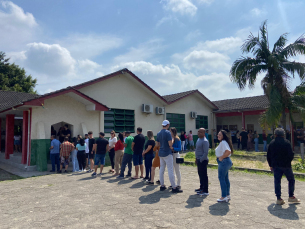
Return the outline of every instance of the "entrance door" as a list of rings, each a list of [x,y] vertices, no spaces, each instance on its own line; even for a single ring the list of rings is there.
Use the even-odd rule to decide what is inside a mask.
[[[247,131],[251,130],[253,133],[254,129],[254,124],[247,124]]]

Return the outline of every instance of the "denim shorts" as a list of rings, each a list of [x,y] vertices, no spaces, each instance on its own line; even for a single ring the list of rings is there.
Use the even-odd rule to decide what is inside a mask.
[[[143,158],[142,154],[133,154],[133,162],[134,166],[141,165],[143,164]]]
[[[100,165],[105,165],[105,158],[106,154],[96,154],[95,156],[94,165],[99,165],[100,162],[102,164]]]
[[[19,140],[14,140],[14,145],[21,145],[21,141]]]
[[[193,140],[188,142],[190,146],[194,146],[194,141]]]

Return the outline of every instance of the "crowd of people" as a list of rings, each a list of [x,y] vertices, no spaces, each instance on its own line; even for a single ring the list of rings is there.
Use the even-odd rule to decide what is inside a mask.
[[[183,192],[181,185],[181,173],[179,164],[182,162],[179,152],[184,151],[185,140],[188,139],[189,144],[194,147],[192,132],[190,132],[187,137],[183,131],[179,137],[175,127],[170,128],[170,123],[167,119],[162,122],[162,129],[157,135],[156,141],[152,131],[147,131],[147,141],[142,132],[142,128],[138,126],[136,137],[131,136],[129,130],[123,133],[119,133],[117,138],[115,131],[111,131],[111,137],[107,140],[104,133],[100,131],[98,139],[93,138],[93,134],[91,130],[85,136],[84,140],[81,135],[71,143],[69,139],[71,132],[66,130],[59,135],[64,138],[62,143],[56,139],[56,135],[51,136],[51,143],[50,152],[52,164],[52,168],[51,172],[55,172],[55,166],[56,164],[58,173],[67,172],[70,154],[72,158],[73,168],[73,172],[83,172],[92,173],[91,176],[95,177],[102,174],[105,163],[105,156],[108,151],[111,164],[110,172],[119,179],[127,178],[132,179],[142,179],[148,185],[154,185],[155,173],[156,168],[159,168],[159,180],[155,182],[160,185],[160,191],[166,190],[164,178],[165,170],[167,166],[169,180],[171,185],[168,188],[174,193],[179,193]],[[291,167],[291,162],[293,158],[293,153],[289,141],[283,138],[284,134],[284,130],[279,128],[275,130],[274,140],[269,145],[267,156],[270,167],[274,172],[275,186],[275,191],[277,198],[277,204],[284,204],[285,202],[281,197],[281,178],[284,173],[289,181],[289,197],[288,202],[299,204],[300,200],[294,197],[294,188],[295,184],[294,177]],[[221,193],[221,197],[216,201],[221,202],[227,202],[231,200],[230,190],[229,171],[233,164],[231,158],[234,151],[232,141],[229,133],[224,130],[220,130],[217,135],[217,143],[219,143],[215,150],[218,166],[218,178],[220,183]],[[200,187],[194,191],[201,196],[209,196],[209,182],[207,173],[209,145],[207,130],[201,127],[198,131],[198,139],[195,146],[195,152],[197,169],[200,183]],[[245,147],[245,141],[243,137],[244,128],[240,134],[242,147]],[[132,163],[135,168],[135,175],[132,177]],[[128,168],[127,174],[124,173],[127,166]]]

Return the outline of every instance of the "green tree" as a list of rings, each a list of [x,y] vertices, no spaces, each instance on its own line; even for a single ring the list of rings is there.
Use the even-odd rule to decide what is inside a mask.
[[[30,93],[36,94],[37,93],[34,89],[37,83],[37,79],[33,79],[31,75],[26,75],[26,73],[24,69],[19,67],[18,65],[12,64],[9,63],[9,58],[5,58],[5,55],[6,56],[4,52],[0,52],[0,90],[5,90]]]
[[[248,84],[249,88],[253,88],[259,74],[264,73],[265,75],[261,82],[261,85],[264,91],[264,94],[268,97],[270,105],[266,112],[264,120],[269,124],[273,122],[274,125],[280,122],[285,129],[286,112],[284,111],[287,109],[291,112],[293,108],[295,108],[288,85],[291,78],[294,78],[296,73],[303,81],[305,77],[305,63],[303,63],[289,60],[298,55],[305,55],[305,39],[304,35],[298,38],[294,43],[287,45],[287,33],[281,35],[274,45],[272,51],[270,50],[269,46],[267,26],[267,21],[264,21],[260,27],[258,35],[256,38],[251,32],[248,38],[241,47],[242,53],[252,53],[254,57],[242,57],[236,60],[231,67],[230,74],[231,81],[237,84],[238,88],[242,91]]]

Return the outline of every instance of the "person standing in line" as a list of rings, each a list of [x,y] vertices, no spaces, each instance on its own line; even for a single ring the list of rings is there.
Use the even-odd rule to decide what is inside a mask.
[[[267,131],[263,130],[262,137],[264,145],[263,150],[265,152],[267,152],[267,137],[266,132]]]
[[[208,142],[209,140],[209,134],[208,130],[206,130],[205,135],[205,136],[207,140]]]
[[[55,163],[57,167],[57,172],[61,171],[60,170],[60,147],[61,143],[56,139],[56,136],[52,135],[51,138],[51,147],[49,148],[50,150],[50,157],[52,165],[52,170],[49,171],[51,172],[55,172]]]
[[[233,146],[231,141],[228,137],[226,131],[222,130],[218,133],[218,140],[221,142],[215,150],[215,153],[217,158],[218,168],[218,177],[220,182],[221,190],[221,198],[217,199],[218,202],[227,202],[232,199],[231,198],[230,193],[229,170],[232,166],[232,162],[230,158],[231,154],[233,154]]]
[[[152,164],[154,157],[153,148],[154,150],[155,145],[155,141],[154,137],[153,132],[149,130],[147,133],[148,140],[145,145],[145,149],[142,154],[142,155],[145,159],[145,165],[146,175],[144,179],[146,181],[150,181],[151,179]]]
[[[249,130],[248,136],[247,147],[247,151],[249,151],[253,150],[253,139],[254,141],[252,130]]]
[[[70,142],[71,138],[71,132],[69,128],[67,127],[69,127],[67,123],[66,125],[65,123],[64,128],[62,132],[62,134],[63,138],[68,137]]]
[[[54,126],[51,126],[51,135],[57,136],[57,133],[55,129],[54,130]],[[55,138],[56,138],[56,137],[55,136]]]
[[[148,181],[146,181],[146,184],[150,185],[154,185],[155,170],[158,166],[160,170],[160,159],[158,154],[160,149],[160,146],[155,145],[154,149],[153,150],[155,153],[156,151],[155,156],[152,164],[151,173],[151,179]],[[159,184],[160,184],[160,180],[157,180],[156,183]]]
[[[79,138],[74,137],[73,140],[74,149],[72,151],[71,155],[73,168],[73,172],[78,172],[79,170],[79,166],[77,158],[77,151],[75,147],[76,147],[76,146],[79,142],[80,138],[78,137]]]
[[[157,134],[157,138],[156,145],[161,147],[160,148],[159,152],[160,162],[160,182],[161,184],[160,191],[162,191],[166,190],[166,186],[164,184],[164,174],[166,166],[167,166],[169,179],[172,187],[172,192],[175,193],[179,193],[184,191],[182,190],[177,188],[175,182],[174,170],[173,161],[173,152],[172,154],[173,146],[172,148],[173,143],[171,134],[168,130],[170,123],[167,119],[162,122],[162,130]]]
[[[22,152],[21,149],[21,137],[20,133],[18,133],[14,136],[14,140],[15,150],[17,152]]]
[[[276,204],[281,205],[285,204],[285,201],[281,197],[281,180],[284,173],[288,181],[288,190],[289,194],[288,203],[300,203],[300,200],[294,196],[295,185],[295,181],[293,172],[291,166],[291,162],[294,158],[294,154],[292,150],[290,142],[284,138],[285,131],[281,128],[277,128],[274,133],[276,138],[270,142],[268,149],[267,155],[267,159],[270,169],[274,174],[274,182],[275,192],[277,199]]]
[[[115,174],[113,175],[119,175],[121,164],[122,166],[122,161],[124,153],[124,137],[122,133],[119,133],[118,136],[119,139],[115,145],[115,149],[114,147],[115,153]]]
[[[139,168],[141,172],[141,174],[140,178],[144,178],[144,173],[143,158],[142,154],[143,152],[145,141],[145,137],[142,133],[142,129],[143,128],[139,127],[137,129],[137,134],[134,138],[132,145],[133,157],[133,163],[135,167],[135,176],[131,178],[133,179],[137,179],[139,178],[138,173],[139,175]]]
[[[65,169],[64,173],[65,172],[66,174],[68,169],[69,163],[69,158],[70,154],[74,149],[74,145],[67,140],[70,140],[66,137],[65,136],[64,142],[61,144],[60,149],[60,157],[61,161],[59,174],[60,172],[61,174],[63,166]]]
[[[86,148],[86,144],[83,138],[80,135],[80,139],[79,142],[76,146],[76,150],[78,151],[77,154],[77,158],[79,165],[79,171],[81,172],[86,171],[86,151],[85,153]],[[65,138],[67,138],[66,136]]]
[[[124,178],[124,174],[126,165],[128,165],[128,174],[125,176],[127,177],[131,177],[132,163],[133,156],[133,152],[131,146],[132,148],[132,144],[134,140],[135,139],[131,136],[130,135],[130,131],[126,131],[125,133],[126,139],[124,145],[125,149],[124,150],[123,160],[122,158],[121,172],[119,176],[116,178]]]
[[[216,145],[218,142],[217,134],[216,129],[213,129],[213,133],[214,145],[216,148]]]
[[[89,139],[88,134],[85,134],[85,140],[84,140],[86,144],[86,150],[85,148],[86,158],[86,167],[85,167],[87,170],[88,173],[89,169],[89,162],[90,164],[89,157]]]
[[[185,151],[185,139],[186,141],[185,132],[183,131],[181,131],[180,140],[181,138],[181,150],[184,151]]]
[[[237,146],[237,150],[241,149],[240,148],[240,134],[238,129],[236,132],[236,134]]]
[[[207,196],[209,195],[208,188],[208,182],[207,167],[209,159],[208,160],[209,143],[205,136],[205,129],[201,127],[198,131],[198,139],[196,143],[195,155],[196,155],[196,162],[200,183],[200,188],[195,190],[199,196]]]
[[[194,144],[192,130],[190,130],[188,136],[187,134],[188,143],[190,147],[190,150],[194,150]]]
[[[106,154],[109,150],[109,141],[103,137],[106,135],[102,132],[99,133],[99,137],[95,142],[94,149],[96,149],[96,152],[94,164],[95,164],[94,173],[92,173],[93,178],[94,177],[97,176],[97,170],[99,166],[99,162],[100,164],[100,174],[98,175],[102,175],[102,171],[105,164],[105,156]]]
[[[171,127],[170,130],[172,138],[173,143],[172,147],[174,148],[172,149],[173,155],[173,163],[174,169],[177,179],[177,188],[180,189],[181,189],[181,177],[180,166],[176,161],[177,158],[180,158],[180,154],[179,153],[181,150],[181,143],[180,139],[177,134],[177,131],[175,127]]]
[[[255,151],[258,152],[259,152],[259,145],[258,147],[259,141],[259,134],[258,136],[257,131],[254,131],[254,135],[253,135],[255,146]]]
[[[61,144],[64,140],[63,134],[64,128],[65,127],[60,127],[58,132],[57,135],[59,137],[58,141],[59,140]]]
[[[242,150],[246,150],[247,148],[248,134],[242,126],[242,130],[240,134],[240,139],[242,147]]]
[[[96,149],[95,146],[95,138],[93,138],[93,133],[94,132],[90,131],[88,133],[89,138],[88,145],[89,150],[89,154],[90,168],[87,172],[89,173],[95,171],[93,170],[94,168],[94,158]]]
[[[111,136],[108,141],[109,141],[109,156],[111,164],[112,169],[109,170],[110,173],[114,173],[114,169],[115,161],[114,163],[115,153],[115,145],[117,142],[117,138],[114,130],[112,130],[110,134],[111,134]]]

